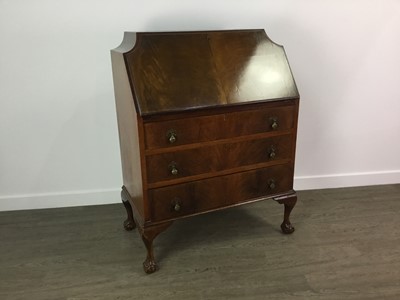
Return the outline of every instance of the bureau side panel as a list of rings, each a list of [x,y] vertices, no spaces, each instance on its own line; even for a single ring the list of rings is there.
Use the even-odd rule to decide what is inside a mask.
[[[299,98],[295,100],[294,120],[294,124],[292,138],[292,154],[291,154],[293,169],[293,176],[294,178],[295,160],[296,152],[297,136],[298,120],[299,110],[300,100]]]
[[[141,122],[140,116],[137,115],[124,61],[123,54],[117,51],[113,50],[111,52],[114,87],[117,115],[121,157],[123,176],[123,183],[130,195],[134,206],[139,214],[142,220],[136,220],[143,222],[145,218],[143,184],[141,169],[141,161],[139,144],[139,126]]]

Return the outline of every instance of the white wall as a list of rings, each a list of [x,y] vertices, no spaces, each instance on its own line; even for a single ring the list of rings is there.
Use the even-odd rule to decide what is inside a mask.
[[[250,28],[264,28],[273,40],[285,46],[302,98],[300,114],[296,168],[296,187],[300,189],[390,183],[400,183],[400,55],[400,1],[394,0],[291,0],[212,0],[193,1],[181,0],[136,1],[132,0],[58,0],[0,0],[0,210],[4,210],[119,202],[119,190],[122,182],[109,50],[119,45],[124,31],[196,30]]]

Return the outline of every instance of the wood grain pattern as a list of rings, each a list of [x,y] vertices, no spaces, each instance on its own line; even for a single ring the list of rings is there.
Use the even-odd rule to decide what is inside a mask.
[[[291,159],[291,146],[292,135],[284,135],[266,139],[252,140],[241,142],[229,142],[215,146],[199,147],[194,149],[181,151],[177,150],[172,152],[149,156],[147,158],[148,182],[151,183],[166,180],[171,180],[206,173],[211,173],[234,168],[266,162],[272,162],[275,164],[282,160]],[[172,164],[176,167],[177,173],[173,175],[171,171]]]
[[[293,169],[291,165],[279,165],[272,167],[218,177],[176,185],[168,187],[150,190],[150,200],[152,204],[152,221],[158,221],[177,218],[181,216],[188,216],[195,213],[209,211],[213,209],[230,206],[241,202],[259,198],[265,198],[270,195],[282,193],[291,189],[293,185]],[[178,202],[180,209],[177,211],[174,210],[174,206]],[[274,186],[270,186],[272,182]]]
[[[272,201],[264,201],[178,221],[157,238],[154,245],[162,271],[147,276],[142,269],[144,246],[137,232],[125,232],[120,224],[125,214],[122,204],[54,209],[6,212],[0,212],[0,300],[44,300],[65,299],[74,300],[103,299],[182,300],[193,299],[284,300],[396,300],[400,299],[400,230],[398,220],[400,185],[379,186],[305,191],[298,192],[299,201],[293,213],[297,233],[289,236],[282,235],[279,230],[283,208]]]
[[[206,34],[152,34],[138,33],[138,47],[132,52],[125,54],[131,76],[131,80],[136,92],[140,111],[142,115],[186,108],[188,103],[201,103],[205,106],[225,103],[223,91],[218,79],[209,47]]]
[[[135,35],[138,40],[130,45],[131,50],[125,52],[124,57],[128,67],[131,84],[136,94],[137,107],[141,116],[178,111],[211,107],[238,105],[259,101],[270,101],[274,99],[298,98],[299,96],[283,47],[272,42],[267,36],[263,29],[257,30],[239,30],[207,32],[181,32],[125,33],[125,39],[131,40],[130,35]],[[127,48],[129,43],[125,42]]]
[[[283,47],[274,43],[268,38],[263,30],[258,30],[251,33],[244,31],[227,34],[223,32],[216,32],[209,35],[209,42],[220,80],[224,89],[228,103],[239,103],[257,100],[280,98],[294,98],[298,97],[298,93]]]
[[[219,113],[219,110],[214,110],[211,115],[194,117],[186,116],[186,114],[182,115],[178,119],[174,120],[159,122],[152,121],[144,124],[146,148],[148,149],[170,147],[198,142],[203,142],[229,138],[273,131],[272,124],[272,119],[276,119],[278,123],[277,131],[282,131],[290,129],[294,127],[295,107],[292,103],[284,105],[278,106],[271,105],[257,106],[257,109],[249,109],[243,108],[231,113]],[[177,132],[177,139],[173,144],[169,143],[167,137],[167,132],[172,129]]]

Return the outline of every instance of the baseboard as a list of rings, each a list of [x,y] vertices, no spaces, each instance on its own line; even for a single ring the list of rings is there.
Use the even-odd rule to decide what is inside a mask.
[[[0,211],[23,210],[32,209],[51,208],[80,206],[110,204],[115,203],[120,203],[120,188],[115,189],[92,190],[82,191],[77,191],[61,193],[50,193],[22,195],[4,196],[0,196]],[[330,175],[308,176],[296,176],[294,182],[294,190],[300,190],[318,189],[363,186],[386,184],[395,184],[400,183],[400,170],[391,171],[360,173],[334,174]]]
[[[52,208],[67,207],[80,206],[97,205],[117,203],[121,203],[120,193],[121,189],[105,189],[101,190],[96,190],[76,191],[61,193],[54,193],[32,194],[22,195],[4,196],[0,196],[0,211],[23,210],[33,209]]]
[[[400,170],[392,170],[394,171],[370,172],[349,173],[339,174],[324,175],[310,176],[295,176],[294,181],[294,189],[298,190],[323,189],[328,188],[353,187],[360,186],[366,186],[388,184],[396,184],[400,183]]]

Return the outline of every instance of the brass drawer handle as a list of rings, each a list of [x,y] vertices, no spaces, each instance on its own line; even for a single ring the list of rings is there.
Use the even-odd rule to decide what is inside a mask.
[[[276,184],[275,180],[271,179],[268,184],[268,188],[271,190],[275,189],[276,188]]]
[[[172,210],[178,212],[181,210],[181,204],[179,200],[179,199],[176,198],[172,204]]]
[[[174,208],[174,210],[178,212],[179,210],[180,212],[181,207],[179,203],[175,203]]]
[[[270,122],[272,130],[277,130],[279,126],[278,119],[277,117],[271,117],[270,120]]]
[[[271,146],[269,150],[269,157],[270,159],[274,159],[276,156],[276,150],[274,146]]]
[[[177,134],[175,130],[171,129],[167,132],[167,139],[170,144],[172,144],[176,142],[177,140]]]
[[[177,164],[175,162],[171,162],[168,167],[170,171],[170,174],[175,176],[178,175],[179,171],[178,172]]]

